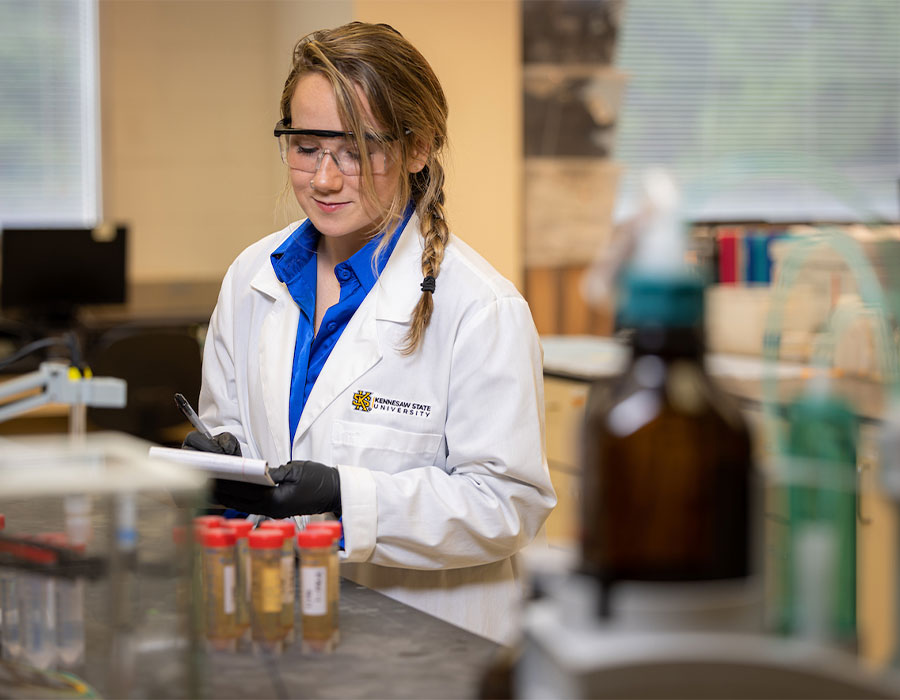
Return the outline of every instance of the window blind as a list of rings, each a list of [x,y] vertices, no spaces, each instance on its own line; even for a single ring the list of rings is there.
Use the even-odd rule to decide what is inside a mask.
[[[701,221],[898,221],[900,215],[900,3],[896,0],[710,0],[626,0],[616,62],[627,75],[626,93],[618,122],[614,156],[624,167],[616,216],[626,216],[635,209],[641,170],[652,164],[665,165],[681,183],[689,218]]]
[[[1,0],[0,5],[0,225],[93,225],[99,220],[100,202],[97,20],[97,0]]]

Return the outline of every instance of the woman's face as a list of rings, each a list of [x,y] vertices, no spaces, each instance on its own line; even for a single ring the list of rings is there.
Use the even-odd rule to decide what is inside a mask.
[[[331,238],[342,238],[342,243],[356,249],[362,246],[373,232],[374,225],[380,218],[380,212],[374,211],[363,202],[361,188],[362,175],[344,175],[333,158],[326,154],[322,157],[318,170],[314,173],[293,169],[289,171],[293,190],[300,205],[322,235]],[[341,122],[332,86],[326,77],[317,73],[308,73],[299,79],[290,103],[291,127],[301,129],[344,131],[345,127]],[[388,157],[385,172],[374,175],[374,185],[378,201],[384,209],[390,204],[399,186],[398,178],[400,165]],[[379,128],[372,118],[367,100],[360,91],[360,97],[371,129]],[[338,148],[345,139],[319,139],[322,148]]]

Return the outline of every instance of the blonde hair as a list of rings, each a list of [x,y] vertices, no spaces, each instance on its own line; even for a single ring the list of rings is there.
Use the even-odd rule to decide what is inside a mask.
[[[421,260],[423,276],[437,279],[450,232],[444,214],[444,171],[442,157],[447,138],[447,102],[438,79],[422,54],[390,25],[353,22],[334,29],[316,31],[300,39],[294,47],[292,64],[281,98],[281,117],[290,125],[290,103],[299,79],[308,73],[319,73],[331,81],[343,127],[353,135],[361,154],[368,153],[367,135],[372,136],[358,91],[363,94],[379,127],[375,136],[401,164],[395,196],[387,207],[379,205],[369,158],[362,158],[361,189],[364,204],[374,212],[376,225],[373,232],[392,231],[401,220],[411,198],[419,217],[424,247]],[[432,293],[423,291],[413,312],[410,328],[401,351],[410,355],[420,346],[433,311]],[[408,166],[418,159],[424,159],[426,165],[418,172],[408,173]],[[375,256],[388,241],[385,235]]]

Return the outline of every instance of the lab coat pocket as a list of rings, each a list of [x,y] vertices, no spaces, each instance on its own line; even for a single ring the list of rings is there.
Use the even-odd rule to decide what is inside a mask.
[[[359,466],[373,470],[394,473],[411,468],[435,464],[435,458],[442,441],[442,435],[438,434],[411,432],[388,427],[341,420],[335,420],[332,425],[332,447],[335,464]]]

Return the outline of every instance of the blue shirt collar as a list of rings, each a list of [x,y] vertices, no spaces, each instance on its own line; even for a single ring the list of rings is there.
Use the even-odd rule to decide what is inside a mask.
[[[311,220],[307,219],[269,256],[277,279],[290,287],[302,276],[315,280],[315,269],[314,262],[319,236]],[[380,254],[373,271],[372,260],[384,233],[376,235],[346,261],[335,267],[347,266],[351,269],[362,287],[368,292],[373,288],[377,277],[383,270],[414,210],[414,206],[411,201],[407,206],[402,219],[392,233],[390,239]]]

